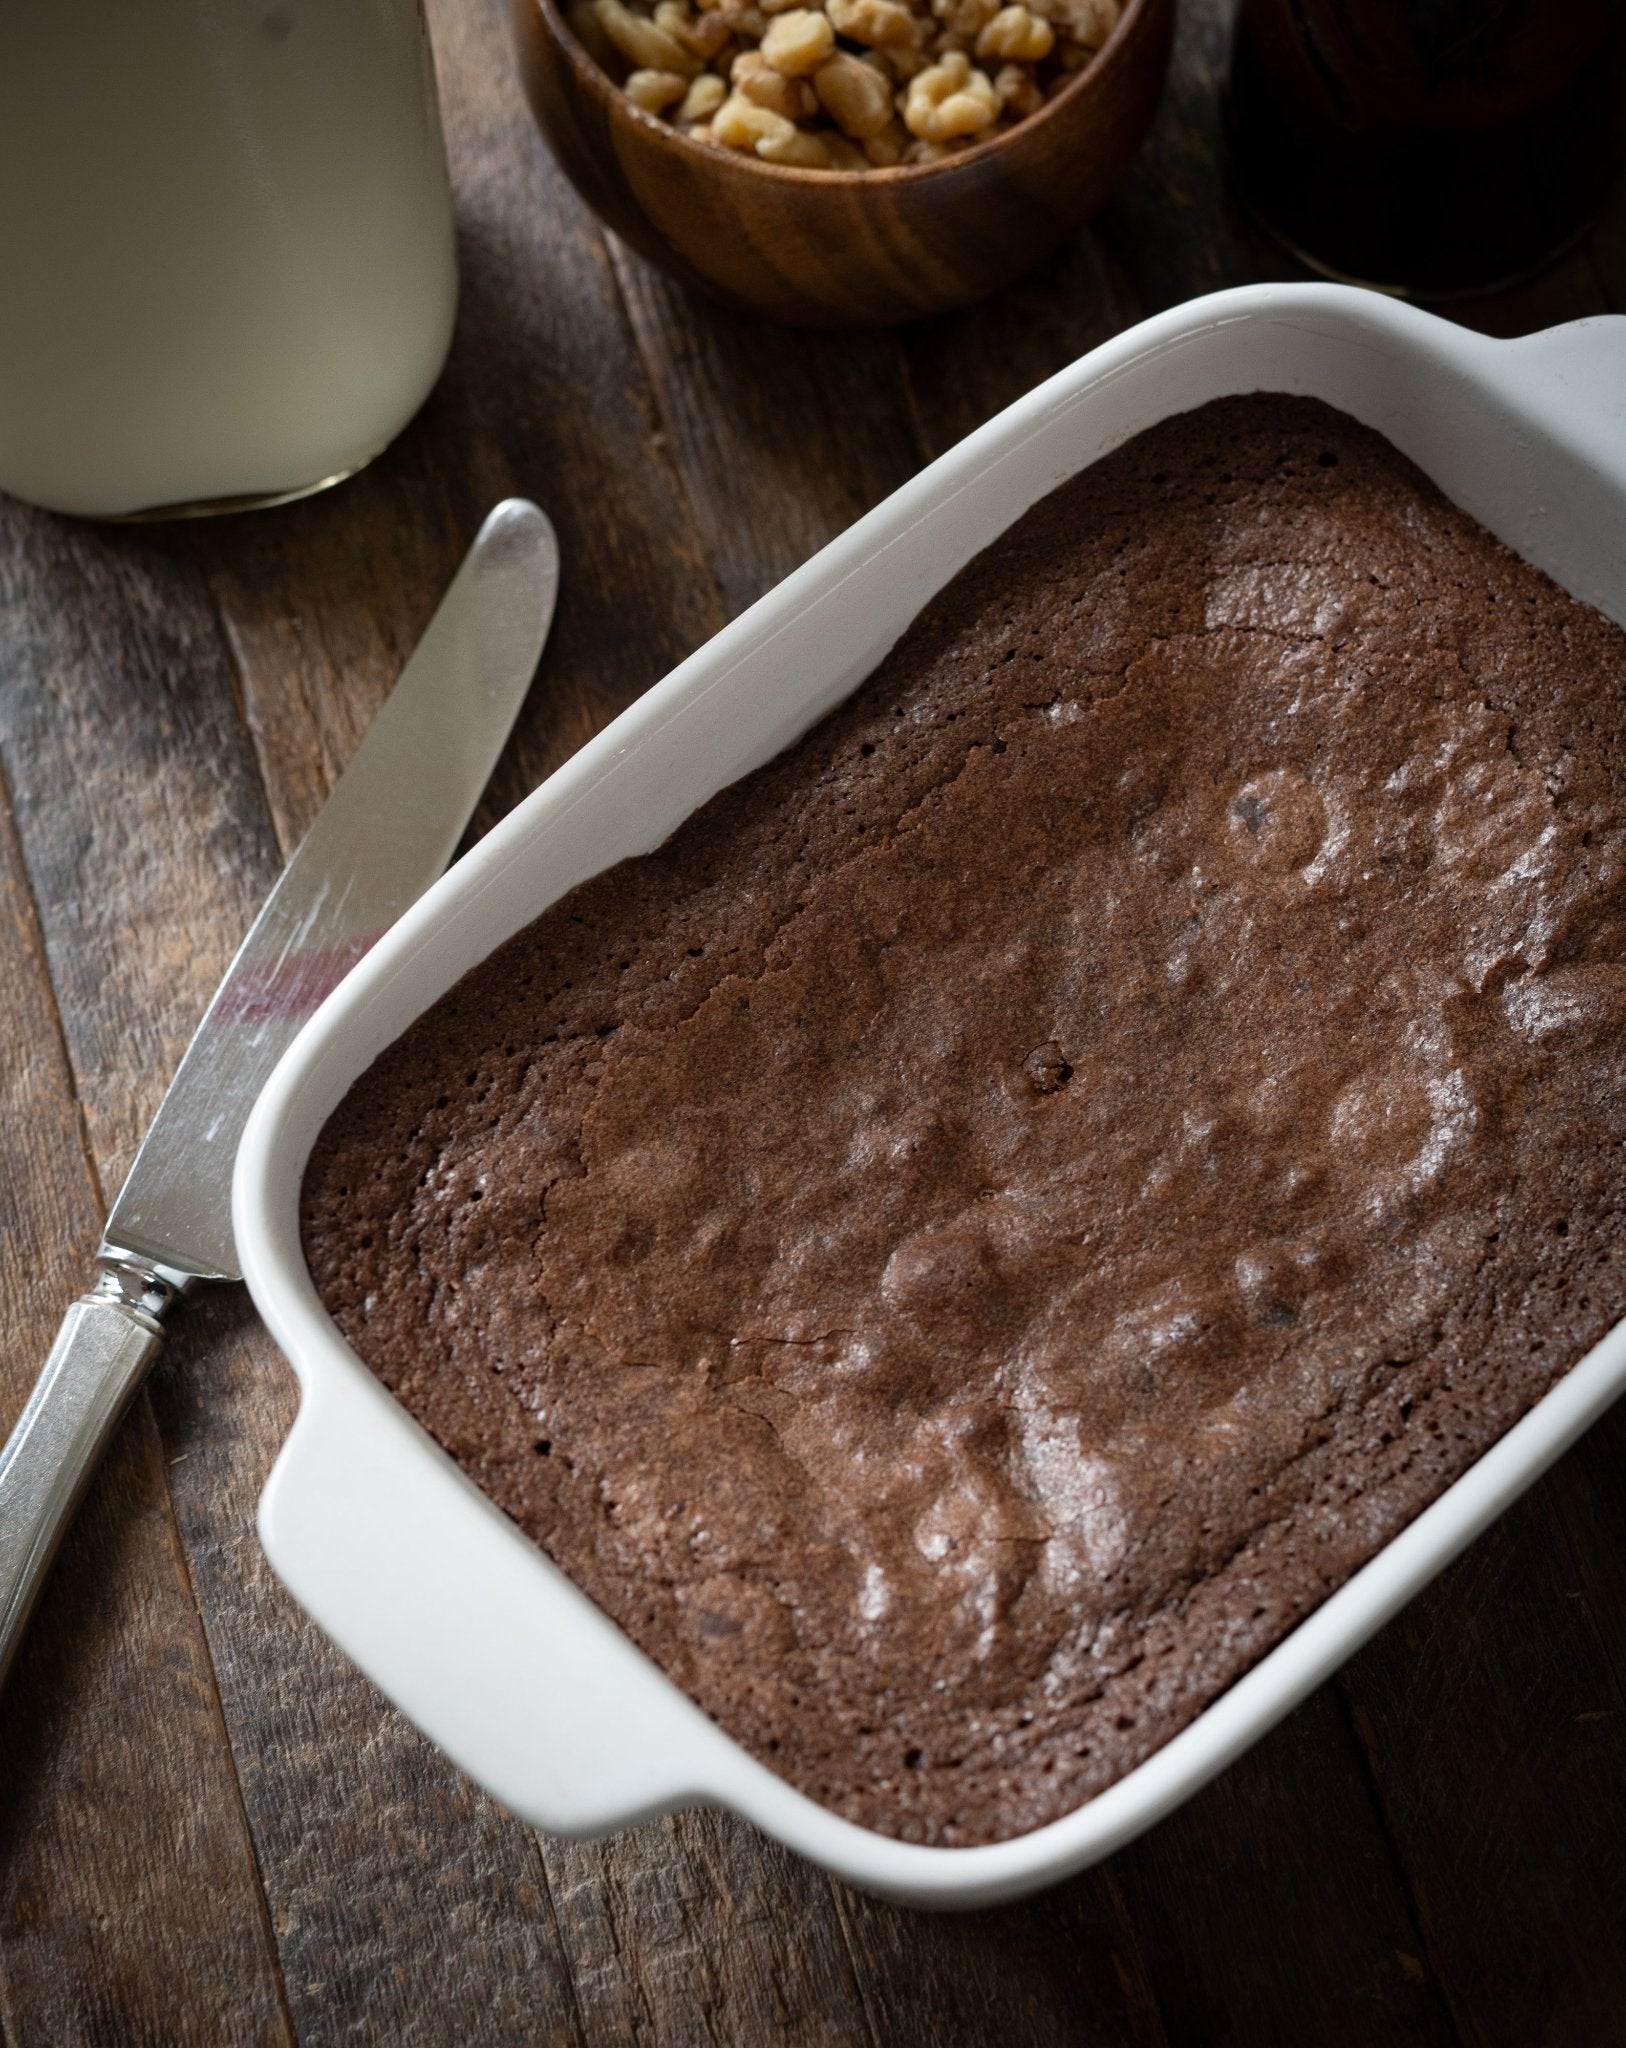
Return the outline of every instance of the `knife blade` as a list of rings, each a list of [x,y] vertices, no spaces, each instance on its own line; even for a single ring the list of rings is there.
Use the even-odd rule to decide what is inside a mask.
[[[197,1284],[241,1277],[230,1229],[230,1181],[241,1132],[262,1085],[302,1025],[353,965],[441,872],[466,826],[527,691],[551,622],[558,584],[558,550],[550,523],[533,503],[510,498],[488,516],[420,642],[234,957],[180,1063],[107,1220],[94,1288],[69,1308],[39,1380],[0,1457],[0,1687],[54,1552],[87,1480],[159,1345],[165,1310]]]

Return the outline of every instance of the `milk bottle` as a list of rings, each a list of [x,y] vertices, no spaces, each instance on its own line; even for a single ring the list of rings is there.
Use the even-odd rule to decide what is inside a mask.
[[[273,502],[333,483],[373,457],[414,413],[438,373],[450,340],[456,289],[450,202],[429,51],[418,0],[4,0],[0,7],[0,488],[44,506],[85,515],[135,515]]]

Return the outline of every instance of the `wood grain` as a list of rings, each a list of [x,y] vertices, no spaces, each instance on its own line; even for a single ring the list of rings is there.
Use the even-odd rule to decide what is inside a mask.
[[[1109,1867],[1088,1871],[1043,1896],[991,1911],[945,1917],[910,1912],[848,1892],[842,1899],[877,2039],[886,2043],[930,2042],[944,2048],[973,2048],[973,2044],[1019,2041],[1027,2048],[1162,2048],[1173,2040],[1146,1965],[1142,1939]]]
[[[1385,1829],[1361,1775],[1348,1725],[1334,1693],[1324,1688],[1178,1814],[1116,1858],[1117,1881],[1140,1932],[1147,1965],[1173,2039],[1237,2044],[1292,2040],[1307,2013],[1316,2013],[1314,2039],[1328,2048],[1379,2048],[1379,2044],[1448,2043],[1456,2038],[1450,2011]]]
[[[170,1512],[163,1449],[143,1399],[95,1481],[68,1536],[0,1707],[0,2022],[12,2043],[154,2039],[203,2044],[289,2041],[276,1960],[208,1659]],[[4,786],[0,784],[0,1007],[7,1038],[0,1064],[0,1237],[8,1266],[0,1306],[0,1435],[10,1431],[67,1303],[89,1282],[99,1203],[45,971],[44,952]],[[0,670],[9,685],[20,584],[0,567]],[[194,1989],[181,2007],[171,1987],[186,1980]],[[0,514],[15,544],[15,518]]]
[[[543,1843],[571,1972],[593,2041],[636,2041],[657,2048],[724,2048],[731,2043],[782,2041],[815,2048],[857,2048],[873,2037],[831,1887],[819,1873],[731,1817],[708,1813],[673,1816],[600,1844]]]
[[[10,2043],[245,2042],[954,2044],[1415,2043],[1612,2043],[1626,2002],[1626,1485],[1626,1416],[1608,1417],[1505,1522],[1289,1722],[1177,1815],[1107,1864],[1023,1905],[957,1919],[914,1914],[851,1894],[724,1815],[684,1814],[599,1844],[540,1841],[462,1779],[320,1637],[274,1584],[253,1536],[253,1506],[296,1396],[240,1292],[191,1306],[69,1544],[0,1719],[0,2028]],[[0,1426],[9,1419],[90,1251],[100,1194],[119,1174],[223,962],[373,712],[488,504],[515,489],[547,505],[562,533],[565,595],[535,691],[474,829],[482,829],[674,661],[927,459],[1071,357],[1151,310],[1226,283],[1300,273],[1233,203],[1216,140],[1224,0],[1187,0],[1165,104],[1145,150],[1090,231],[998,299],[887,335],[794,334],[697,300],[604,236],[542,149],[514,73],[502,0],[431,6],[459,215],[464,304],[448,373],[416,422],[376,467],[326,499],[216,525],[152,530],[89,527],[0,506],[0,756],[13,824],[0,833],[0,1225],[13,1272],[0,1312]],[[1457,314],[1509,334],[1626,301],[1626,192],[1587,243],[1541,280]]]
[[[783,331],[698,298],[613,244],[616,274],[659,414],[661,438],[683,480],[706,564],[715,582],[722,616],[733,617],[912,474],[922,459],[895,344],[890,335],[797,335],[790,347]]]
[[[6,688],[0,695],[0,744],[80,1105],[105,1194],[116,1189],[219,975],[277,870],[276,853],[234,698],[229,664],[183,532],[153,528],[96,528],[8,507],[7,563],[13,599],[8,612]]]
[[[1626,2013],[1626,1769],[1626,1699],[1564,1529],[1566,1477],[1546,1483],[1507,1514],[1346,1669],[1341,1679],[1416,1900],[1424,1932],[1463,2036],[1489,2048],[1527,2043],[1584,2044],[1606,2040],[1608,2016]]]

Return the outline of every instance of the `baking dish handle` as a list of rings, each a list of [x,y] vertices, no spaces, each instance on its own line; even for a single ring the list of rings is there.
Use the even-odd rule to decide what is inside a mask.
[[[1543,427],[1577,451],[1587,453],[1592,467],[1612,470],[1617,477],[1626,469],[1626,315],[1609,314],[1586,317],[1536,333],[1493,343],[1490,354],[1492,380],[1502,385],[1511,408],[1527,416],[1538,412]]]
[[[291,1593],[418,1727],[522,1818],[560,1835],[593,1835],[718,1797],[738,1772],[738,1754],[719,1730],[439,1451],[381,1385],[346,1355],[341,1366],[308,1379],[301,1409],[261,1497],[259,1523],[264,1550]]]

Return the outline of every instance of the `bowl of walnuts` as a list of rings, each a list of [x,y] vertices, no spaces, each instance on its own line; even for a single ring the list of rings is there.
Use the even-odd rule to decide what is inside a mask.
[[[1174,0],[665,0],[511,0],[521,74],[538,124],[569,177],[607,224],[649,260],[728,303],[798,325],[878,325],[939,313],[988,295],[1055,248],[1098,206],[1129,164],[1151,121],[1167,69]]]

